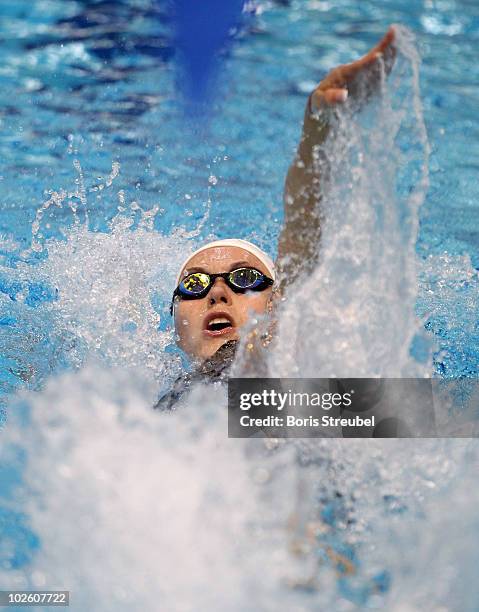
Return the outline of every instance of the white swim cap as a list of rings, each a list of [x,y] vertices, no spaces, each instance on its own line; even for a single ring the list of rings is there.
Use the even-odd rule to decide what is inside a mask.
[[[229,246],[238,247],[256,256],[265,266],[272,279],[276,281],[276,276],[274,263],[270,256],[254,244],[248,241],[240,239],[224,239],[207,243],[188,256],[181,266],[176,279],[176,286],[178,286],[182,278],[182,273],[188,262],[197,254],[207,249],[215,247],[222,247]]]

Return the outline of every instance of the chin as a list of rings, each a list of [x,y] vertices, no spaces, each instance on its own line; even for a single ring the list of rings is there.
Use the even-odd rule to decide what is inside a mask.
[[[235,333],[236,334],[227,335],[209,342],[200,349],[200,359],[207,359],[213,356],[218,350],[222,346],[229,341],[239,339],[239,335]]]
[[[228,341],[227,339],[221,339],[223,340],[216,341],[213,343],[211,343],[201,351],[201,358],[203,359],[207,359],[213,356],[216,352],[224,343]]]

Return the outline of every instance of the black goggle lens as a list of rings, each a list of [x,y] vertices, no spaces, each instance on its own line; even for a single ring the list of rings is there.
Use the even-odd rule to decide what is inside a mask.
[[[188,275],[180,284],[179,287],[180,292],[185,295],[197,295],[201,294],[208,289],[211,282],[210,276],[208,274],[199,272]]]
[[[232,271],[229,275],[229,279],[231,284],[238,288],[245,289],[254,289],[262,283],[264,279],[264,275],[255,269],[249,268],[243,268]]]

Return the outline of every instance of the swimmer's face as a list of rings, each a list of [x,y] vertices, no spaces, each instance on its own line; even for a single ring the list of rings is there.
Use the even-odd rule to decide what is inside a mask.
[[[225,342],[240,339],[240,330],[255,313],[261,314],[266,312],[271,304],[272,288],[270,287],[262,291],[251,291],[244,293],[236,293],[228,287],[223,278],[217,278],[205,297],[192,300],[178,300],[175,305],[175,322],[179,346],[193,358],[203,360],[212,356]],[[194,256],[182,271],[182,276],[199,271],[211,274],[228,272],[241,267],[252,267],[270,277],[265,265],[255,256],[239,247],[226,246],[208,248]],[[220,330],[213,330],[215,318],[218,323],[229,321],[230,325]]]

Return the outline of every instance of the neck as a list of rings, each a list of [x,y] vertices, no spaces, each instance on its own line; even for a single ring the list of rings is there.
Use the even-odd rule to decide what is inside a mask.
[[[207,375],[218,375],[231,365],[234,359],[238,345],[238,340],[230,340],[221,346],[212,356],[208,358],[199,366],[198,371],[199,373]]]

